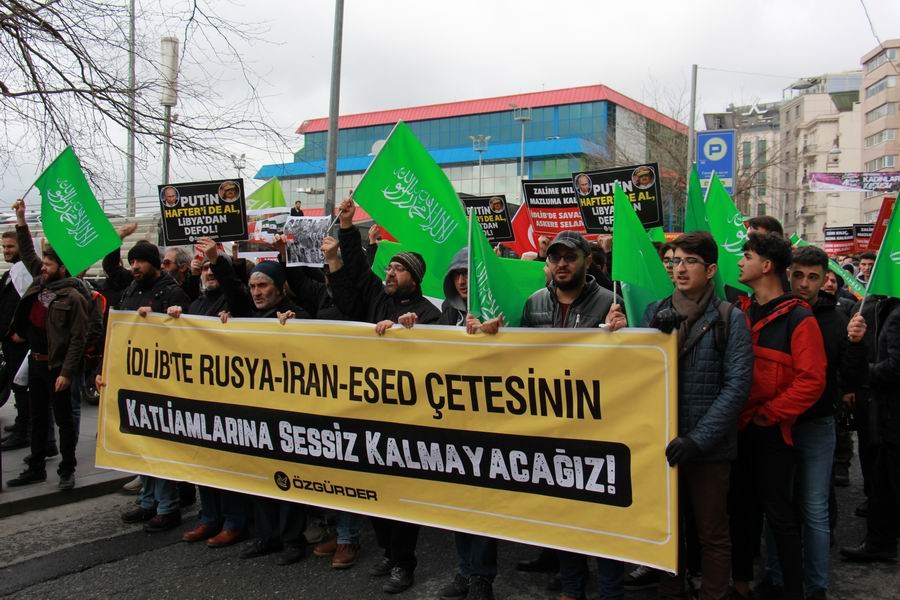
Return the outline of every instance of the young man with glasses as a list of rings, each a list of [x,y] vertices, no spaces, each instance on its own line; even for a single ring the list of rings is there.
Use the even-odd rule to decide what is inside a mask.
[[[728,596],[731,567],[731,547],[727,504],[732,460],[737,456],[737,429],[738,417],[746,401],[751,382],[753,355],[749,332],[744,314],[715,297],[712,280],[717,271],[718,246],[707,232],[692,232],[681,235],[669,247],[675,290],[672,296],[648,306],[643,324],[668,332],[677,331],[679,347],[678,401],[679,433],[666,447],[666,459],[671,467],[679,467],[683,537],[696,539],[700,549],[702,579],[701,598],[725,600]],[[677,576],[661,575],[658,589],[661,598],[683,598],[685,569],[683,563]]]

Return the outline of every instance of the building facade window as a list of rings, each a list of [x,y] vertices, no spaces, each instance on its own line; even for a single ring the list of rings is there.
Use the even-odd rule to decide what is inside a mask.
[[[896,86],[896,76],[887,76],[866,88],[865,93],[866,100],[889,88],[892,88]]]
[[[865,147],[868,148],[879,145],[887,141],[896,139],[897,129],[885,129],[865,138],[864,143]]]
[[[767,140],[763,139],[759,139],[757,142],[757,155],[756,159],[758,165],[765,164],[767,158]]]
[[[752,143],[749,141],[743,141],[742,144],[742,168],[746,169],[751,167],[752,161]]]
[[[868,172],[877,171],[881,169],[895,167],[896,161],[896,155],[885,155],[865,163],[865,170]]]
[[[889,48],[891,49],[886,49],[865,63],[866,72],[869,73],[890,61],[896,59],[896,48]]]
[[[896,103],[885,103],[867,112],[865,116],[865,121],[867,125],[879,119],[896,113]]]

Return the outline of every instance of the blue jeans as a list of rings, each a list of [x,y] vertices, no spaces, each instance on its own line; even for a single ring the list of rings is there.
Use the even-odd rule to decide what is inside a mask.
[[[797,452],[796,499],[801,510],[802,524],[804,586],[807,593],[819,590],[827,590],[829,582],[830,546],[829,497],[833,460],[836,442],[835,423],[832,416],[811,419],[796,423],[793,428],[794,445]],[[767,577],[774,585],[782,585],[782,573],[774,539],[767,526],[766,531]]]
[[[560,567],[560,576],[563,594],[575,598],[584,598],[589,573],[587,560],[587,556],[570,552],[558,551]],[[598,600],[624,600],[624,563],[617,560],[597,557],[598,575]]]
[[[201,504],[201,513],[200,522],[206,525],[231,531],[243,531],[247,529],[250,506],[248,499],[244,494],[198,485]]]
[[[495,578],[497,573],[497,539],[478,535],[456,532],[454,536],[459,560],[459,569],[461,574],[466,577],[476,576],[485,578],[492,582]]]
[[[360,530],[363,519],[361,515],[355,513],[344,511],[337,511],[336,516],[336,522],[337,544],[359,544]]]
[[[157,514],[162,515],[173,513],[179,511],[179,496],[177,483],[172,481],[150,476],[141,476],[142,486],[139,496],[139,503],[142,508],[147,509],[153,509],[155,505]]]

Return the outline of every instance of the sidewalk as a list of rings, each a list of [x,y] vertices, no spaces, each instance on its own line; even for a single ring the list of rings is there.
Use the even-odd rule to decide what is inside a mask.
[[[59,491],[56,470],[59,460],[58,456],[47,461],[47,482],[15,488],[6,487],[6,481],[19,475],[25,468],[23,460],[30,452],[29,448],[2,452],[2,489],[0,493],[0,518],[19,513],[56,506],[114,492],[133,477],[129,474],[95,467],[95,453],[98,407],[83,403],[77,451],[76,486],[74,490]],[[0,409],[0,427],[12,424],[16,415],[13,399]]]

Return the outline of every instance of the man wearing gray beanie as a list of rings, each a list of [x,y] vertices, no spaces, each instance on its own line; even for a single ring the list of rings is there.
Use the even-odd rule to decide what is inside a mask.
[[[417,314],[417,322],[422,324],[437,323],[441,312],[421,294],[421,281],[427,269],[423,258],[415,252],[400,252],[393,256],[386,271],[384,283],[370,268],[362,248],[360,232],[352,223],[356,208],[353,200],[348,198],[341,203],[339,243],[343,265],[332,269],[329,279],[336,306],[346,314],[361,314],[366,321],[376,324],[376,331],[381,335],[403,315],[410,312]],[[388,593],[400,593],[413,585],[413,573],[417,564],[415,552],[419,529],[418,525],[373,517],[373,525],[379,545],[385,554],[371,569],[369,574],[374,577],[388,577],[381,589]],[[326,238],[326,243],[333,243],[333,238]]]

